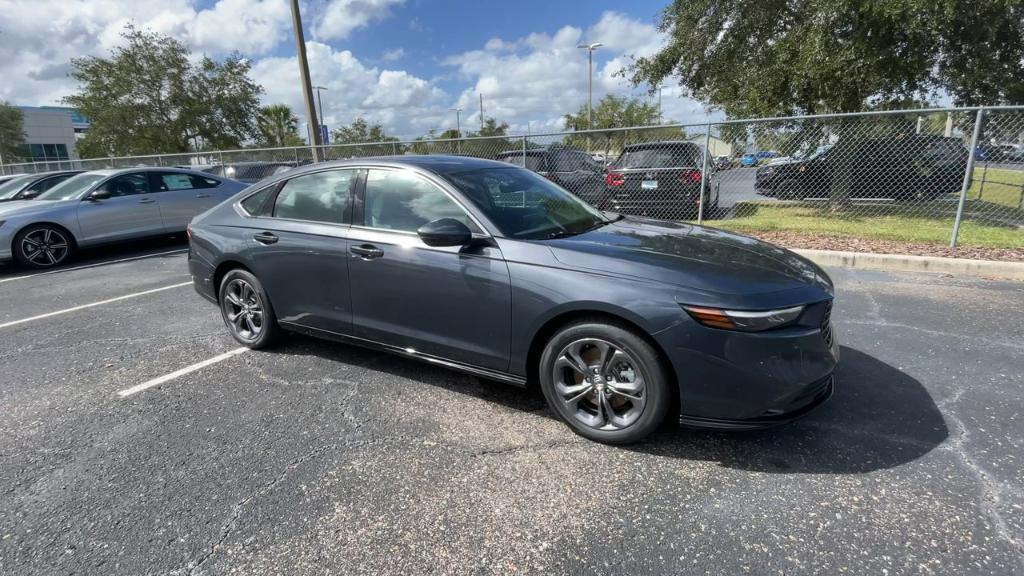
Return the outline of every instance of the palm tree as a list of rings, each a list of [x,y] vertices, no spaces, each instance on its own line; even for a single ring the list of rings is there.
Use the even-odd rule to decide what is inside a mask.
[[[266,146],[275,147],[294,146],[300,140],[297,133],[298,119],[287,105],[280,104],[261,107],[258,120],[258,127]]]

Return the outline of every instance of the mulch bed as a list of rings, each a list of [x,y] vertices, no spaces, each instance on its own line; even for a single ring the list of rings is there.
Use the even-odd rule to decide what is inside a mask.
[[[951,249],[947,246],[923,243],[914,243],[875,239],[870,239],[842,236],[827,236],[809,235],[791,232],[765,231],[767,232],[745,232],[749,235],[787,248],[828,250],[890,254],[898,254],[1001,261],[1024,262],[1024,249],[964,246]]]

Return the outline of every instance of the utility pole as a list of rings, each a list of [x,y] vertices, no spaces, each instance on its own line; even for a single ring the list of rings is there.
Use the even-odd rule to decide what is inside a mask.
[[[481,93],[479,94],[480,104],[480,130],[482,135],[484,127],[484,115],[483,94]]]
[[[658,91],[658,123],[660,126],[663,122],[662,105],[662,94],[663,84],[659,84],[657,87]]]
[[[599,43],[580,44],[576,47],[588,50],[588,115],[588,129],[593,129],[592,116],[593,107],[592,98],[593,93],[592,89],[593,67],[593,52],[604,44],[597,42]]]
[[[291,8],[296,46],[307,117],[310,127],[310,143],[313,148],[313,162],[320,162],[322,156],[320,132],[312,91],[302,23],[298,0],[291,0]]]

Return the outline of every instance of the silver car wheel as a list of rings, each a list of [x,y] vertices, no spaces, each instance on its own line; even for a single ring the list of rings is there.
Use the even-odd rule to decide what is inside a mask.
[[[595,338],[584,338],[572,342],[561,351],[554,362],[552,380],[558,396],[575,419],[589,427],[600,430],[619,430],[634,424],[640,417],[645,407],[647,398],[644,376],[639,365],[627,352],[607,341]]]
[[[21,240],[21,252],[28,261],[39,266],[54,266],[59,264],[67,258],[70,250],[70,244],[67,238],[60,231],[50,228],[40,228],[27,233]]]
[[[247,341],[253,341],[258,339],[264,328],[264,316],[263,305],[258,292],[246,280],[235,278],[230,281],[225,290],[222,305],[223,314],[229,326],[240,339]]]

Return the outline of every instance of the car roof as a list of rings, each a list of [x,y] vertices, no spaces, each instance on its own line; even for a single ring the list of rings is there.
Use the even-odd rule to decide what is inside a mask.
[[[509,169],[514,167],[504,162],[465,156],[443,155],[407,155],[403,156],[382,156],[357,158],[306,165],[284,173],[289,178],[299,174],[320,170],[327,167],[368,166],[401,167],[413,167],[438,174],[444,174],[491,168]]]
[[[682,140],[675,140],[671,141],[660,141],[631,144],[624,147],[623,150],[634,150],[672,146],[674,147],[679,146],[692,146],[702,148],[702,146],[693,142]]]
[[[88,171],[88,173],[104,176],[114,176],[128,173],[151,172],[164,172],[185,173],[210,177],[215,177],[217,176],[195,170],[172,167],[141,167],[121,168],[112,168],[100,169]]]

